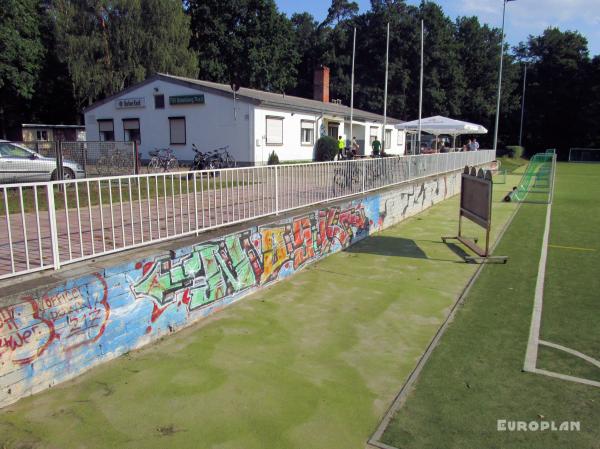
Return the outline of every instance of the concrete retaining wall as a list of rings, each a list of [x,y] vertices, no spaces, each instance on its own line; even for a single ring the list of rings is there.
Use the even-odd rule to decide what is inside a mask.
[[[0,306],[0,407],[74,377],[101,363],[149,343],[164,335],[191,324],[264,287],[293,274],[309,264],[343,249],[373,233],[399,222],[458,192],[461,174],[455,173],[424,180],[333,206],[325,205],[303,214],[285,219],[275,217],[272,223],[255,227],[173,251],[158,253],[151,257],[107,268],[95,273],[76,278],[43,292],[23,297],[9,305]]]

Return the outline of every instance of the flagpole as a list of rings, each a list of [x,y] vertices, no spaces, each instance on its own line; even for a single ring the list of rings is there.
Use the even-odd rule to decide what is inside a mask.
[[[354,27],[353,38],[353,51],[352,56],[351,89],[350,112],[350,120],[351,124],[350,129],[350,147],[352,147],[353,137],[354,139],[353,130],[353,115],[354,93],[354,76],[355,58],[356,36],[356,27]]]
[[[503,0],[503,6],[502,25],[501,34],[500,57],[499,72],[498,77],[497,100],[494,135],[493,146],[493,150],[496,151],[497,149],[498,132],[499,124],[499,118],[501,98],[501,85],[502,79],[503,61],[504,39],[505,18],[506,8],[506,3],[513,0]]]
[[[387,37],[386,48],[385,71],[385,76],[384,99],[384,106],[383,113],[384,117],[383,126],[383,137],[382,135],[383,147],[382,152],[385,152],[386,142],[386,136],[387,114],[387,103],[388,81],[388,72],[389,50],[389,36],[390,26],[388,21],[387,28]]]
[[[424,62],[424,21],[422,17],[421,22],[421,35],[420,74],[419,104],[418,132],[417,147],[415,154],[419,154],[421,149],[422,115],[423,89],[423,85],[424,69],[423,70]]]

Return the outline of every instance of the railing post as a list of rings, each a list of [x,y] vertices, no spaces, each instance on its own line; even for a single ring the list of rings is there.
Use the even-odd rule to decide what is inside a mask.
[[[279,196],[278,175],[278,166],[276,165],[274,166],[275,172],[275,211],[276,215],[279,215]]]
[[[50,230],[51,244],[52,248],[53,262],[54,269],[57,270],[60,268],[60,258],[58,242],[58,237],[55,206],[54,197],[54,183],[50,181],[47,185],[47,195],[48,211]]]
[[[362,168],[362,192],[363,194],[366,190],[366,166],[367,160],[361,160]]]

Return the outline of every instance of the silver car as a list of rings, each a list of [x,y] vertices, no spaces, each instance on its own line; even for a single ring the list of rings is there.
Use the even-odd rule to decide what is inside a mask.
[[[58,178],[56,159],[51,157],[46,157],[22,145],[10,142],[4,140],[0,140],[0,183],[50,181]],[[63,178],[68,179],[85,178],[85,172],[81,165],[73,161],[64,159],[63,162]]]

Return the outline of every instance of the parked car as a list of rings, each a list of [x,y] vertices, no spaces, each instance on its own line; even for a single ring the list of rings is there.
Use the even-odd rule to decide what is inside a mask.
[[[58,179],[58,172],[55,158],[46,157],[20,144],[9,142],[4,140],[0,140],[0,183],[26,182],[47,181]],[[73,179],[85,177],[85,171],[81,165],[73,161],[65,159],[63,162],[63,175],[64,179]]]

